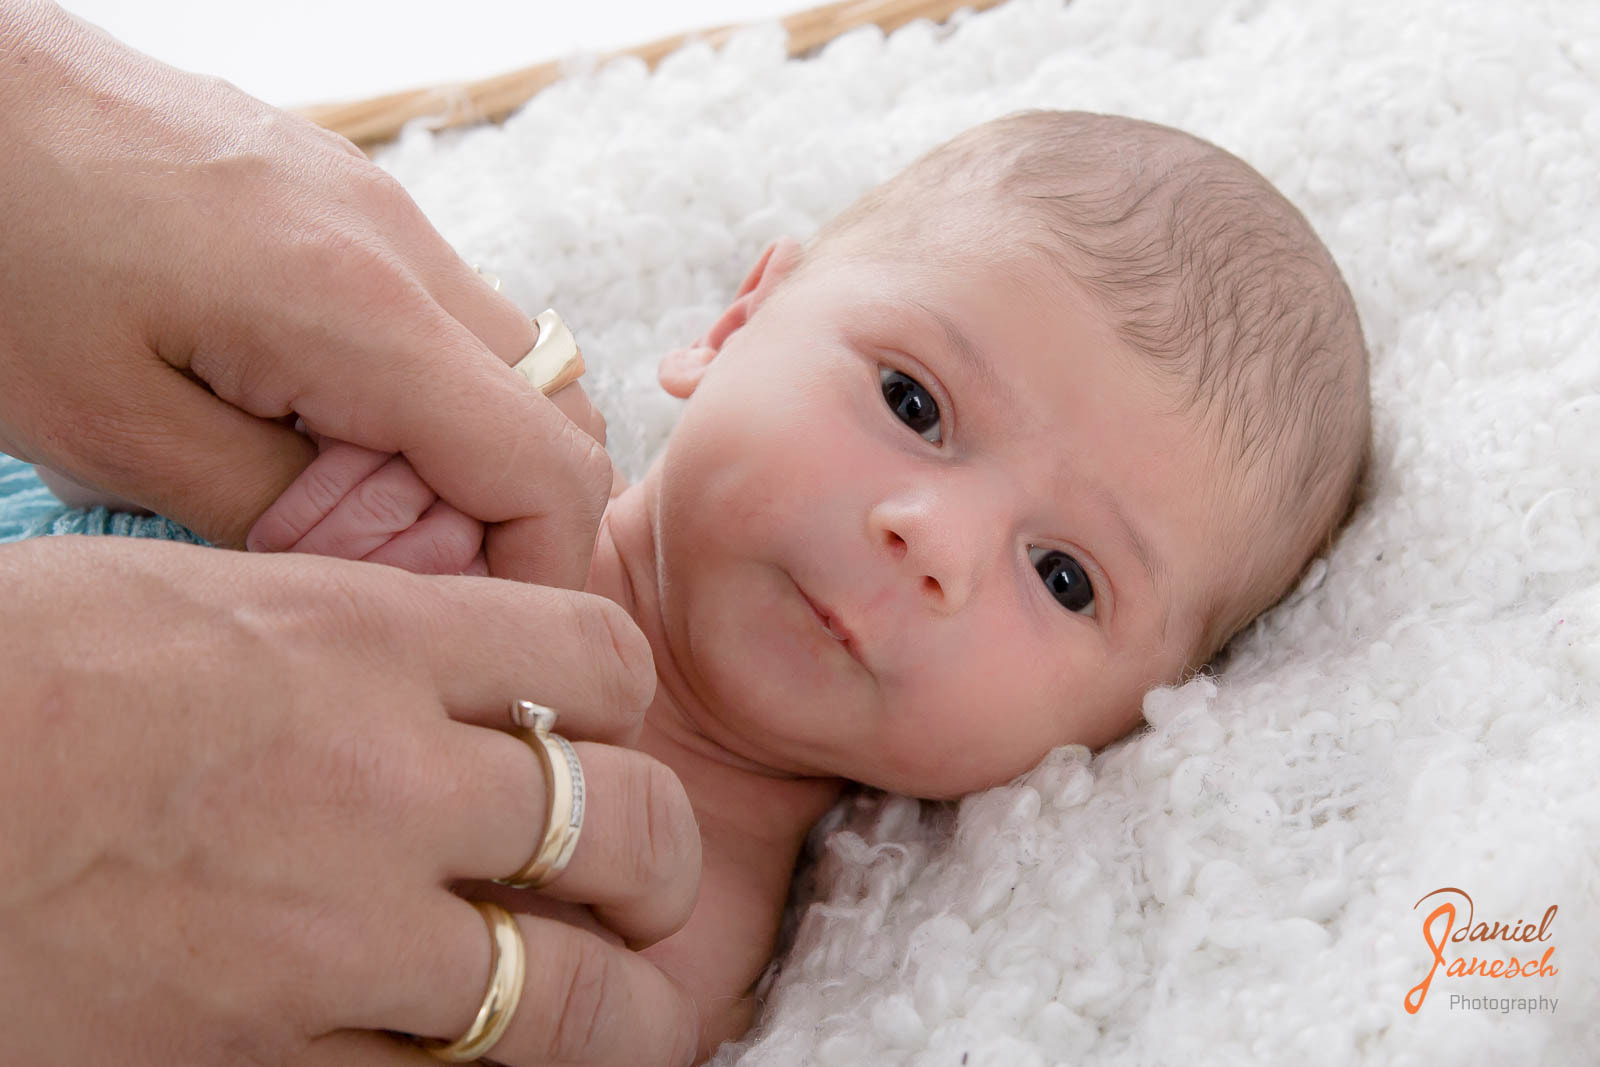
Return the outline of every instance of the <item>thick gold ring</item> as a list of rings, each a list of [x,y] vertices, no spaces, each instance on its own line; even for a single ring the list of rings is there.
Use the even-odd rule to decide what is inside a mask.
[[[501,1037],[509,1025],[520,1000],[526,973],[526,950],[518,927],[510,911],[486,900],[472,903],[488,924],[491,941],[490,975],[483,1001],[473,1022],[466,1032],[454,1042],[426,1038],[419,1043],[435,1059],[458,1063],[475,1061],[485,1056]]]
[[[546,786],[546,826],[539,845],[528,862],[512,875],[494,881],[516,888],[539,888],[549,883],[564,870],[576,847],[582,826],[585,806],[585,785],[581,764],[573,747],[564,737],[553,732],[557,714],[549,708],[524,700],[512,701],[510,712],[514,734],[527,742],[537,755],[544,771]]]
[[[537,330],[535,342],[524,356],[513,365],[513,369],[549,396],[580,378],[586,370],[576,339],[559,315],[552,309],[547,309],[532,320]],[[501,279],[474,264],[472,268],[497,293],[501,288]]]
[[[547,396],[550,396],[580,378],[585,370],[581,352],[571,331],[553,309],[547,309],[532,320],[539,330],[536,341],[527,353],[512,367]]]

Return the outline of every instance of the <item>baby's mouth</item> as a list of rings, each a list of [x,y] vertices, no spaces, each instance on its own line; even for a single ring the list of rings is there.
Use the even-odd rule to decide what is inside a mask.
[[[834,637],[842,642],[848,643],[850,636],[849,631],[843,627],[827,609],[814,601],[802,591],[802,595],[822,622],[825,629]]]
[[[849,652],[851,656],[861,662],[859,651],[850,632],[837,618],[826,605],[820,604],[814,600],[795,582],[797,589],[825,630]]]

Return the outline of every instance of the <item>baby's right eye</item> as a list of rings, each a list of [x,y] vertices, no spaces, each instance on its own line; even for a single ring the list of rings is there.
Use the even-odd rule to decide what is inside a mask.
[[[938,432],[939,414],[937,403],[929,392],[915,380],[904,374],[882,366],[880,372],[881,391],[895,416],[924,438],[936,444],[940,443],[941,437]],[[930,428],[934,431],[934,437],[930,438],[926,434]]]
[[[1083,566],[1072,556],[1059,550],[1030,547],[1029,555],[1037,572],[1058,602],[1069,611],[1091,617],[1095,616],[1095,594],[1092,583]]]

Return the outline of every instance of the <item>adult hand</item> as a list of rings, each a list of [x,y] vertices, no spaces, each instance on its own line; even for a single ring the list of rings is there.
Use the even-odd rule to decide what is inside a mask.
[[[0,0],[0,197],[7,211],[0,233],[0,449],[171,517],[221,545],[240,546],[253,522],[313,458],[313,445],[290,425],[297,414],[316,433],[405,459],[448,505],[488,526],[484,547],[495,575],[575,588],[584,582],[612,471],[602,447],[506,365],[528,351],[537,329],[515,306],[491,290],[434,230],[398,184],[341,138],[253,99],[222,81],[180,72],[133,51],[50,5]]]
[[[528,861],[545,821],[540,763],[527,743],[501,730],[513,696],[554,706],[585,763],[588,804],[583,833],[568,868],[539,897],[587,904],[610,936],[528,914],[517,916],[530,961],[521,1005],[492,1057],[503,1064],[684,1064],[694,1052],[697,1023],[685,994],[631,949],[674,931],[691,913],[699,875],[699,833],[677,778],[643,754],[602,742],[629,741],[654,687],[649,646],[620,608],[595,596],[492,579],[422,577],[375,565],[299,555],[256,556],[168,543],[56,537],[0,547],[0,672],[8,690],[0,719],[0,1027],[7,1059],[20,1063],[147,1064],[230,1062],[381,1065],[436,1063],[388,1030],[453,1040],[469,1027],[489,976],[489,932],[452,883],[507,875]]]
[[[382,563],[422,574],[490,574],[483,548],[484,525],[441,500],[404,457],[318,437],[319,456],[260,518],[247,539],[252,550],[305,552]],[[551,399],[571,420],[604,445],[607,433],[604,421],[575,382],[556,392]],[[614,471],[611,496],[619,492],[623,479]]]

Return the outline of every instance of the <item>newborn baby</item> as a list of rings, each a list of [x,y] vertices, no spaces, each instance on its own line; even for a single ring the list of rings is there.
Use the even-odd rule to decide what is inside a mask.
[[[1238,158],[1176,130],[1118,117],[1034,111],[987,123],[940,147],[867,195],[805,245],[776,241],[703,339],[661,361],[660,383],[687,403],[666,447],[637,486],[617,485],[600,529],[587,588],[623,604],[651,642],[660,681],[640,745],[680,777],[700,818],[705,866],[700,900],[687,927],[645,952],[695,992],[703,1017],[702,1055],[746,1029],[755,1006],[748,992],[771,955],[792,870],[807,831],[850,781],[926,798],[947,798],[1007,781],[1065,742],[1101,747],[1137,725],[1145,691],[1184,679],[1290,588],[1349,515],[1366,460],[1369,427],[1366,353],[1352,299],[1329,254],[1294,207]],[[437,551],[463,569],[478,553],[477,532]]]

